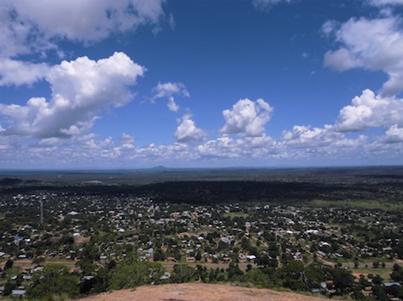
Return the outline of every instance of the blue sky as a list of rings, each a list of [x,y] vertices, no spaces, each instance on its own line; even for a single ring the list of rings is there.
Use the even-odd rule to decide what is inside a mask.
[[[118,3],[111,0],[58,1],[40,0],[34,5],[27,0],[0,0],[0,168],[132,168],[158,165],[179,166],[318,166],[402,164],[403,128],[403,35],[402,16],[403,0],[324,1],[320,0],[265,0],[213,1],[125,0]]]

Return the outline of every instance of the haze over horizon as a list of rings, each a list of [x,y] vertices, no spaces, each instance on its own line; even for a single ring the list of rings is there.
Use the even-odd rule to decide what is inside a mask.
[[[121,173],[140,172],[144,172],[148,173],[153,171],[157,172],[172,171],[184,172],[193,170],[202,171],[246,171],[251,170],[273,172],[279,171],[280,172],[285,172],[290,170],[295,171],[299,171],[312,170],[316,171],[337,170],[373,170],[379,172],[380,169],[383,173],[392,170],[396,170],[398,171],[403,168],[403,165],[394,165],[339,165],[329,166],[321,165],[313,166],[315,165],[305,166],[303,165],[299,166],[295,165],[289,166],[285,165],[271,166],[202,166],[188,166],[184,167],[172,166],[161,166],[139,167],[130,167],[126,168],[122,167],[111,167],[99,168],[95,167],[85,168],[75,167],[67,168],[55,167],[33,168],[25,168],[21,167],[15,168],[8,168],[0,169],[0,175],[5,176],[10,173],[10,175],[14,175],[14,173],[47,172],[65,172],[94,173],[101,172],[112,173],[116,172]]]
[[[160,0],[57,0],[0,0],[0,169],[133,169],[159,166],[200,168],[283,167],[386,166],[403,164],[403,0],[362,0],[354,1],[292,0],[182,1]]]

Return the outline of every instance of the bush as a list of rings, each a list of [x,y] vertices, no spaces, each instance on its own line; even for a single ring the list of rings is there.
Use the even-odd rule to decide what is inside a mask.
[[[149,284],[154,282],[158,282],[164,271],[161,265],[157,263],[140,262],[136,261],[135,262],[118,264],[115,270],[113,270],[110,281],[109,286],[110,289],[115,290],[126,288],[131,288],[146,284]]]
[[[79,292],[79,286],[80,280],[78,275],[69,272],[67,268],[63,266],[59,265],[48,265],[40,272],[34,274],[32,285],[28,291],[28,296],[34,299],[55,300],[60,299],[59,296],[73,297],[77,296]]]
[[[190,282],[195,280],[196,273],[195,269],[185,264],[178,264],[174,266],[174,268],[172,276],[172,281],[175,283],[179,283]]]
[[[272,287],[270,286],[268,275],[265,273],[260,269],[255,268],[250,270],[244,275],[244,281],[248,283],[250,283],[257,287],[264,288]]]

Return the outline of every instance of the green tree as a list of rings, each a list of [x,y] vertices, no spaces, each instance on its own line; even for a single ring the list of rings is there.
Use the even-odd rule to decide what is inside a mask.
[[[228,275],[228,279],[232,281],[236,280],[240,280],[243,275],[243,273],[240,269],[238,265],[238,264],[233,263],[231,262],[227,270]]]
[[[14,261],[10,259],[8,259],[4,265],[3,270],[5,271],[9,270],[13,267]]]
[[[16,281],[12,281],[8,280],[5,284],[4,286],[4,290],[3,294],[6,296],[10,295],[13,289],[15,289],[17,286],[15,282]]]
[[[149,284],[158,280],[163,275],[164,271],[162,267],[159,263],[154,263],[140,262],[136,261],[136,262],[118,264],[116,268],[113,270],[110,281],[109,286],[110,289],[114,290],[126,288],[131,288],[146,284]]]
[[[86,258],[78,261],[77,265],[79,266],[81,270],[83,275],[90,275],[94,273],[96,269],[96,267],[93,261],[87,258]]]
[[[269,280],[268,282],[269,279],[265,273],[260,269],[254,268],[255,269],[251,269],[245,273],[244,280],[244,281],[252,284],[257,287],[264,288],[266,287],[270,287]]]
[[[350,271],[344,269],[336,268],[331,270],[331,274],[333,278],[335,288],[340,294],[344,294],[349,292],[352,290],[354,283],[354,277]]]
[[[195,280],[195,277],[196,273],[195,269],[185,264],[178,264],[174,266],[174,267],[171,280],[176,283],[180,283],[189,282]]]
[[[303,280],[304,264],[300,261],[293,260],[289,262],[280,270],[280,274],[282,275],[283,282],[283,286],[289,288],[293,290],[305,290],[306,286]]]
[[[35,273],[33,278],[32,285],[28,290],[28,296],[35,299],[54,300],[59,296],[63,295],[69,297],[73,297],[78,295],[79,291],[79,285],[80,281],[79,276],[68,271],[67,267],[60,265],[48,265],[40,272]]]
[[[325,281],[325,274],[322,269],[321,265],[316,263],[313,263],[305,268],[305,275],[306,281],[310,289],[319,287],[321,282]]]

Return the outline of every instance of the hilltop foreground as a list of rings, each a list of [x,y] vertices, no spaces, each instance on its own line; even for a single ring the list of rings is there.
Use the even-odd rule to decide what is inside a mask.
[[[81,299],[81,301],[130,301],[144,300],[151,301],[295,301],[324,300],[323,298],[300,295],[295,293],[281,292],[265,289],[247,288],[228,285],[202,284],[198,283],[187,283],[185,284],[173,284],[153,286],[143,286],[133,290],[127,289],[96,295]]]

